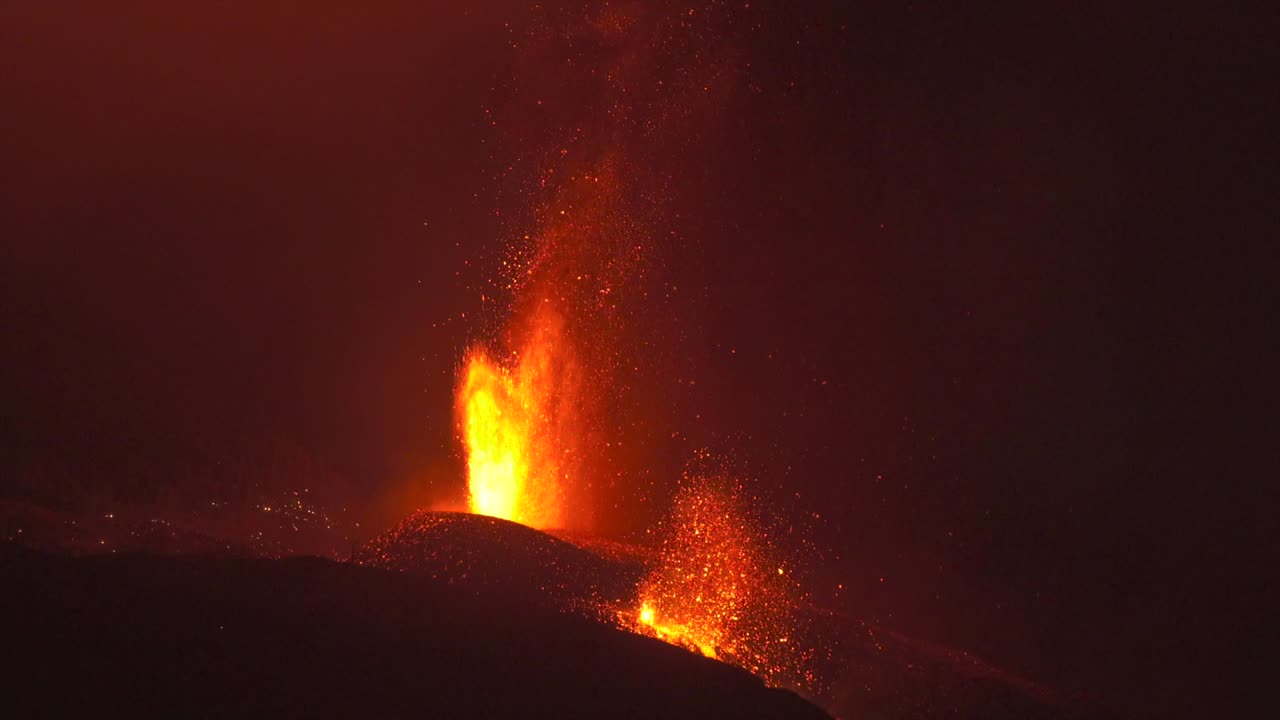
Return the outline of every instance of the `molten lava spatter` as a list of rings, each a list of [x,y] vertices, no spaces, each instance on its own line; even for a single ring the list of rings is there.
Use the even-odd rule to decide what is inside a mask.
[[[784,567],[778,564],[759,529],[745,510],[736,485],[724,479],[688,479],[677,495],[673,517],[662,544],[660,563],[639,586],[639,607],[628,622],[634,630],[745,668],[775,686],[801,686],[807,683],[806,652],[799,642],[799,591]]]

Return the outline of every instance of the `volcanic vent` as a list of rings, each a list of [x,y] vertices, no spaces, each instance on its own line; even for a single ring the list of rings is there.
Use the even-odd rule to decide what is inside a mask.
[[[596,607],[602,603],[619,602],[632,594],[644,567],[633,563],[607,559],[571,543],[512,521],[470,513],[419,511],[363,547],[357,555],[357,563],[424,575],[464,588],[498,594],[560,609]]]

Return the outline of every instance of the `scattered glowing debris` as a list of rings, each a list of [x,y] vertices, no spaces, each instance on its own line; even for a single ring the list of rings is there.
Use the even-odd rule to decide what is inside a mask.
[[[802,593],[777,564],[770,561],[775,551],[768,546],[754,519],[745,510],[739,485],[722,477],[687,478],[675,499],[674,510],[662,542],[659,563],[639,585],[638,610],[623,614],[623,624],[630,629],[742,667],[775,686],[798,686],[807,676],[804,664],[808,654],[789,639],[797,637]]]

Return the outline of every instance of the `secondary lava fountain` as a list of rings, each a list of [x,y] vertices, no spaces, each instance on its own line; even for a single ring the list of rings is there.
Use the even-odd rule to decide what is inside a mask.
[[[806,666],[807,652],[801,644],[797,607],[802,594],[743,505],[740,486],[726,478],[714,477],[688,477],[675,498],[673,515],[662,542],[659,565],[640,583],[638,608],[622,619],[631,629],[740,666],[765,679],[771,685],[801,686],[812,680]]]

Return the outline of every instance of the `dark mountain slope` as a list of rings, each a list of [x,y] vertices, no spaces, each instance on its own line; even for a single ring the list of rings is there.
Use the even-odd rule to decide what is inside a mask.
[[[603,557],[600,553],[523,525],[497,518],[466,513],[418,511],[361,548],[355,558],[361,564],[416,573],[476,591],[523,598],[559,609],[582,603],[630,598],[645,568],[637,559]]]
[[[425,577],[315,559],[265,560],[205,556],[167,557],[124,555],[75,558],[38,553],[6,544],[0,551],[5,588],[0,605],[3,621],[6,704],[14,716],[72,715],[348,717],[352,716],[695,717],[822,718],[823,713],[790,692],[768,689],[747,673],[658,642],[570,616],[442,585]]]

